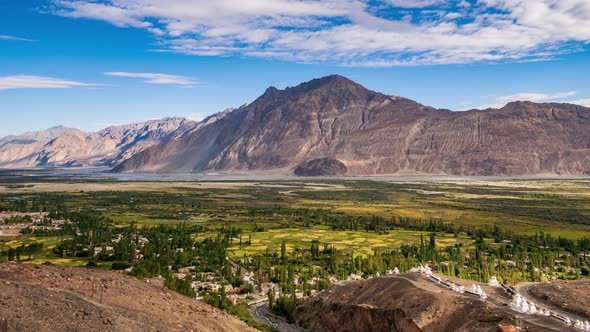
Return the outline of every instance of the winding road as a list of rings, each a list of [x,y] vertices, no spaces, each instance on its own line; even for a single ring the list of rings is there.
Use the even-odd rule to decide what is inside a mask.
[[[586,321],[590,320],[590,317],[585,317],[580,315],[563,309],[548,302],[538,298],[533,295],[529,289],[538,283],[526,282],[524,283],[520,283],[515,286],[516,291],[522,296],[528,299],[533,299],[535,303],[539,303],[544,307],[562,316],[568,317],[573,321],[577,320]]]

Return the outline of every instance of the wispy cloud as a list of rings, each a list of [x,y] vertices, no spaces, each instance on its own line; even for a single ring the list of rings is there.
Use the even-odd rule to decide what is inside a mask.
[[[500,108],[506,105],[507,103],[517,101],[547,102],[556,101],[562,101],[567,98],[575,96],[578,93],[575,91],[566,91],[568,92],[544,93],[526,92],[513,94],[511,95],[497,97],[493,103],[479,106],[478,109],[496,108]]]
[[[186,118],[191,120],[193,121],[197,121],[197,122],[201,121],[207,117],[208,115],[208,114],[198,112],[200,113],[193,113],[185,116]]]
[[[443,0],[384,0],[387,2],[397,7],[404,8],[421,8],[443,4],[447,1]]]
[[[0,35],[0,40],[18,41],[31,42],[35,41],[34,40],[25,38],[18,37],[6,35]]]
[[[160,73],[146,73],[124,72],[106,72],[105,75],[110,76],[117,77],[138,78],[143,79],[145,83],[154,84],[168,84],[177,85],[185,87],[191,87],[199,84],[199,82],[189,77],[177,75],[164,74]]]
[[[541,101],[557,100],[574,96],[578,93],[574,91],[567,91],[569,92],[545,93],[519,93],[507,96],[503,96],[498,98],[497,100],[502,103],[506,103],[514,101],[532,101],[536,102]]]
[[[6,76],[0,77],[0,90],[21,89],[58,89],[78,87],[82,87],[99,86],[100,84],[78,82],[59,78],[25,75],[16,75],[14,76]]]
[[[234,0],[166,0],[52,0],[52,12],[61,16],[102,20],[117,26],[144,29],[152,33],[161,50],[201,56],[240,55],[303,62],[326,62],[352,66],[395,66],[489,62],[513,62],[550,60],[561,54],[579,51],[590,41],[590,2],[586,0],[469,0],[375,0],[253,0],[238,2]]]
[[[590,107],[590,98],[588,99],[580,99],[576,100],[568,101],[568,103],[579,105],[587,107]]]

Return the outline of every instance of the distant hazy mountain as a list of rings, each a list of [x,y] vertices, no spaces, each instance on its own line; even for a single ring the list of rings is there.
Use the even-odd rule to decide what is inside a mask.
[[[24,142],[41,141],[47,141],[55,138],[73,129],[62,126],[56,126],[43,131],[34,131],[28,132],[18,135],[12,135],[0,138],[0,146],[1,146],[9,142],[14,143]]]
[[[97,132],[88,133],[77,129],[62,127],[54,127],[45,131],[31,132],[16,136],[10,136],[0,139],[0,168],[58,167],[77,166],[111,166],[123,161],[146,148],[178,137],[183,133],[195,127],[199,124],[181,117],[170,118],[120,126],[113,126]]]
[[[282,90],[271,87],[255,101],[229,113],[212,123],[195,128],[176,139],[152,146],[126,160],[114,169],[120,172],[151,171],[191,172],[211,171],[232,172],[269,172],[304,175],[340,174],[357,175],[394,174],[399,175],[419,174],[486,175],[573,175],[590,174],[590,109],[570,104],[519,102],[510,103],[501,109],[474,110],[462,112],[434,109],[402,97],[390,96],[371,91],[341,76],[330,76]]]

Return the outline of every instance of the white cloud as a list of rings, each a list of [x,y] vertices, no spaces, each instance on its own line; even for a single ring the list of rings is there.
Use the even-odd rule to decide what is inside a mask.
[[[87,1],[71,1],[57,1],[54,3],[58,6],[62,6],[73,10],[68,10],[58,9],[56,13],[63,16],[74,18],[89,18],[107,21],[112,24],[121,27],[151,28],[152,24],[144,20],[133,17],[126,9],[111,5],[103,4]]]
[[[561,99],[577,95],[575,91],[567,91],[569,92],[548,93],[550,94],[544,93],[519,93],[507,96],[503,96],[496,99],[500,102],[508,103],[514,101],[531,101],[535,102]]]
[[[446,2],[446,0],[387,0],[385,1],[397,7],[408,8],[420,8],[432,6],[441,4],[442,3]]]
[[[206,118],[208,115],[204,113],[194,113],[187,115],[185,117],[193,121],[199,122]]]
[[[460,7],[467,8],[471,7],[471,5],[468,1],[464,0],[461,0],[458,4],[457,6]]]
[[[185,76],[173,75],[157,73],[144,73],[122,72],[106,72],[105,75],[109,76],[120,77],[135,78],[139,78],[144,79],[144,83],[155,84],[169,84],[178,85],[186,87],[191,87],[200,83],[195,80]]]
[[[74,81],[66,80],[59,78],[24,75],[17,75],[13,76],[8,76],[0,77],[0,90],[21,89],[39,89],[62,88],[97,86],[101,84],[85,83]]]
[[[507,103],[517,101],[547,102],[556,101],[563,101],[563,99],[575,96],[578,93],[574,91],[566,91],[568,92],[546,93],[538,93],[530,92],[518,93],[510,95],[497,97],[494,103],[480,106],[478,107],[479,109],[496,108],[500,108],[506,105]]]
[[[377,4],[363,0],[214,0],[111,0],[99,2],[92,0],[53,0],[53,12],[61,16],[102,20],[120,27],[132,27],[145,29],[153,34],[161,51],[207,56],[243,55],[303,62],[325,62],[356,66],[386,66],[513,61],[535,61],[552,59],[564,53],[574,52],[590,41],[590,0],[481,0],[476,2],[441,0],[382,0]]]
[[[18,37],[6,35],[0,35],[0,40],[18,41],[32,42],[35,40],[24,38]]]
[[[568,101],[568,103],[579,105],[587,107],[590,107],[590,99],[580,99],[576,100]]]

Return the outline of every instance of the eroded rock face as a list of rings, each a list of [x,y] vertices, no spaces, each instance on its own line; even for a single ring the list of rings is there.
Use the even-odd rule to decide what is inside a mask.
[[[408,317],[403,309],[396,309],[388,310],[356,306],[345,306],[337,304],[330,306],[329,310],[321,310],[316,317],[303,318],[298,320],[298,324],[310,331],[321,332],[341,331],[360,332],[391,331],[410,332],[422,332],[422,330]]]
[[[428,290],[429,283],[414,275],[403,275],[399,277],[381,277],[332,287],[303,302],[296,310],[296,321],[298,325],[310,331],[369,331],[373,332],[382,331],[422,331],[427,332],[450,331],[495,331],[499,324],[508,324],[511,316],[498,309],[488,308],[485,303],[479,300],[466,298],[451,292],[441,292],[440,289]],[[418,287],[409,280],[416,282]]]
[[[252,104],[240,108],[216,122],[193,131],[179,139],[147,149],[118,166],[115,170],[123,172],[146,171],[196,172],[205,171],[244,172],[271,172],[288,174],[311,161],[328,158],[340,161],[347,169],[346,175],[417,175],[421,174],[444,175],[575,175],[590,174],[590,108],[568,104],[519,102],[511,103],[500,109],[476,110],[461,112],[434,109],[405,98],[386,95],[369,90],[341,76],[329,76],[283,90],[270,88]]]
[[[300,165],[294,170],[294,174],[298,176],[341,176],[347,174],[347,169],[345,165],[338,160],[329,158],[321,158],[306,162]]]

